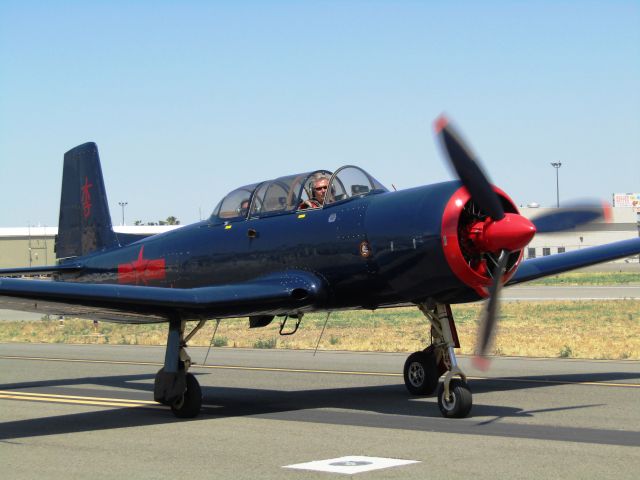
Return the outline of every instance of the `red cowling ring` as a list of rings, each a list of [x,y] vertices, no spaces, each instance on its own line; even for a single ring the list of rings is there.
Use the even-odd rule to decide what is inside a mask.
[[[465,187],[460,187],[451,197],[444,209],[442,222],[441,237],[444,255],[452,271],[460,281],[476,291],[481,297],[485,298],[489,296],[489,287],[493,281],[483,267],[471,268],[467,262],[460,247],[460,240],[458,236],[458,226],[461,214],[467,202],[472,198]],[[494,186],[494,191],[501,197],[509,203],[512,208],[504,210],[510,210],[514,213],[518,213],[517,207],[509,196],[500,189]],[[506,282],[512,277],[523,257],[523,250],[521,250],[518,259],[511,269],[503,275],[502,282]]]

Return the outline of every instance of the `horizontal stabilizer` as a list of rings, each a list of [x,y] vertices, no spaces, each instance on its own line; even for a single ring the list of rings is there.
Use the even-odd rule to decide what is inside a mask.
[[[35,276],[50,275],[56,273],[67,273],[81,270],[83,266],[79,264],[67,264],[63,265],[42,266],[30,267],[21,267],[0,269],[0,277],[9,276]]]
[[[116,232],[116,235],[119,242],[120,246],[126,246],[154,235],[150,233],[148,234],[138,234],[126,233]]]

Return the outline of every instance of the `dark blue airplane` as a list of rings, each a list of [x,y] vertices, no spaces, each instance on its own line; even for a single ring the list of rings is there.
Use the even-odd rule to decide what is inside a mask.
[[[52,281],[0,277],[0,304],[3,308],[128,323],[169,322],[164,367],[155,375],[154,400],[170,406],[177,417],[195,417],[203,401],[197,379],[188,371],[191,363],[185,346],[206,320],[248,316],[250,328],[267,326],[277,315],[294,320],[296,330],[305,312],[368,309],[416,305],[431,322],[432,344],[408,357],[404,369],[405,385],[413,395],[431,394],[438,388],[438,405],[444,417],[465,417],[473,406],[471,392],[453,350],[459,346],[450,304],[488,299],[482,316],[476,360],[485,360],[497,316],[497,300],[500,287],[640,253],[640,238],[523,261],[523,250],[535,233],[565,230],[603,216],[604,208],[588,206],[554,212],[533,222],[519,215],[515,203],[501,190],[491,185],[478,162],[443,116],[435,124],[445,152],[460,179],[391,193],[363,169],[349,165],[332,172],[322,170],[287,176],[238,188],[224,197],[207,220],[147,238],[116,234],[112,227],[96,145],[88,142],[65,153],[56,266],[0,270],[2,277],[50,274]],[[190,333],[184,334],[188,320],[200,322]]]

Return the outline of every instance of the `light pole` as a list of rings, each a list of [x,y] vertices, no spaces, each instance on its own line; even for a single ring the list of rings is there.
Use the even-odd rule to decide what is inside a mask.
[[[122,224],[120,225],[124,226],[125,224],[125,218],[124,214],[125,206],[128,205],[128,202],[118,202],[122,209]]]
[[[552,162],[551,165],[555,168],[556,172],[556,184],[557,204],[557,208],[559,208],[559,176],[558,171],[559,173],[559,169],[562,165],[562,162]]]

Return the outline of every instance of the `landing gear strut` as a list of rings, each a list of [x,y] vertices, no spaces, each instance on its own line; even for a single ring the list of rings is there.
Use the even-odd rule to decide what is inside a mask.
[[[200,328],[204,325],[205,321],[201,320],[185,338],[184,334],[186,323],[181,317],[176,316],[170,319],[164,367],[157,372],[154,384],[154,401],[170,406],[173,413],[180,418],[193,418],[199,414],[202,403],[202,395],[200,386],[194,375],[188,372],[191,365],[191,359],[186,351],[187,343]]]
[[[452,332],[453,317],[449,305],[439,304],[433,307],[420,303],[419,308],[432,324],[432,344],[425,350],[411,354],[405,363],[404,370],[404,376],[405,384],[410,393],[417,395],[429,395],[438,390],[438,406],[443,416],[449,418],[462,418],[467,416],[472,406],[472,395],[466,381],[466,376],[459,367],[455,355],[454,348],[459,346]],[[446,374],[443,383],[438,386],[438,380],[442,374]],[[453,379],[456,375],[461,379]]]

